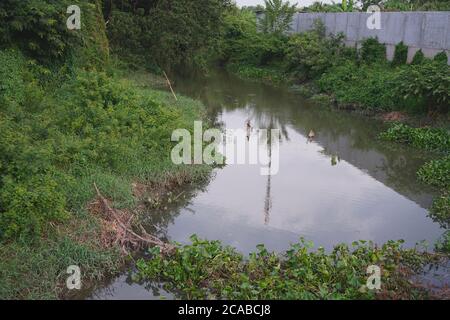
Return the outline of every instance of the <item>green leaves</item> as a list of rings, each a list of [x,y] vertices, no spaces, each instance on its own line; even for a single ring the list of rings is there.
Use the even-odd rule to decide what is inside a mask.
[[[133,66],[140,67],[144,65],[156,69],[161,66],[167,72],[185,67],[204,67],[207,61],[217,48],[224,14],[230,4],[230,0],[215,0],[197,1],[185,0],[171,1],[167,0],[153,1],[123,1],[115,0],[111,11],[106,14],[111,17],[108,26],[108,36],[113,50]]]
[[[49,176],[37,175],[24,182],[20,182],[16,181],[10,177],[3,177],[2,182],[3,185],[0,192],[0,206],[4,210],[0,214],[0,237],[5,238],[12,238],[20,235],[24,240],[40,236],[44,231],[48,231],[48,222],[58,222],[63,221],[69,216],[65,209],[65,198],[58,189],[58,183]]]
[[[430,217],[435,221],[440,224],[442,228],[447,229],[447,232],[449,232],[450,226],[450,192],[447,191],[433,201],[433,204],[430,210]]]
[[[336,37],[326,38],[324,26],[320,20],[315,21],[315,30],[308,32],[294,35],[289,38],[286,51],[286,58],[288,62],[288,68],[295,76],[301,80],[309,80],[317,78],[323,73],[328,71],[331,67],[339,62],[338,53],[344,49],[343,39],[340,35]]]
[[[380,43],[377,38],[368,38],[362,42],[361,49],[361,60],[366,63],[368,64],[375,63],[381,63],[385,61],[386,59],[386,49],[385,45]]]
[[[421,180],[426,183],[440,188],[445,189],[450,191],[450,156],[429,162],[426,164],[418,171],[418,175]]]
[[[352,249],[344,244],[336,246],[329,254],[321,248],[311,252],[313,244],[304,240],[292,245],[284,255],[270,252],[261,244],[257,246],[258,251],[244,259],[234,248],[222,246],[221,242],[201,240],[196,236],[191,236],[192,245],[178,246],[177,251],[169,257],[152,253],[152,258],[146,261],[142,259],[137,263],[139,280],[163,282],[165,286],[177,292],[181,291],[183,297],[191,299],[206,299],[211,296],[221,299],[372,299],[376,294],[365,287],[367,279],[366,270],[369,265],[377,264],[382,268],[383,290],[387,296],[401,294],[404,290],[407,298],[416,293],[426,297],[426,293],[416,289],[404,277],[404,273],[397,272],[397,268],[418,270],[427,263],[426,256],[415,250],[402,249],[402,242],[391,241],[379,248],[373,244],[362,241],[354,243]]]
[[[444,112],[448,109],[450,98],[450,70],[445,61],[445,63],[438,61],[423,61],[423,62],[406,67],[399,70],[395,81],[399,95],[405,98],[412,97],[416,99],[424,99],[426,106],[429,110],[438,110]]]
[[[447,153],[450,151],[450,135],[445,129],[437,128],[413,128],[407,125],[401,123],[397,123],[392,126],[385,132],[380,135],[380,138],[389,141],[393,141],[408,144],[410,144],[415,147],[421,149],[434,152]]]
[[[92,188],[93,180],[114,194],[114,200],[133,201],[129,180],[149,176],[171,168],[170,151],[172,144],[169,138],[174,128],[192,128],[194,117],[200,116],[201,106],[188,99],[180,98],[180,105],[175,105],[172,98],[148,89],[138,89],[130,82],[110,77],[106,73],[78,70],[77,77],[57,83],[57,87],[43,87],[36,78],[47,71],[35,62],[29,62],[17,51],[10,50],[0,51],[0,240],[21,238],[36,239],[51,232],[57,222],[64,221],[67,216],[66,212],[83,210],[94,195]]]

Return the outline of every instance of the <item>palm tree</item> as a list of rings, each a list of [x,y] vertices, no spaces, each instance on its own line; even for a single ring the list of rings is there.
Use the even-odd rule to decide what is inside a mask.
[[[282,0],[265,0],[265,14],[262,23],[263,32],[266,33],[282,34],[285,32],[290,30],[290,25],[292,21],[293,17],[295,13],[297,4],[290,5],[289,1],[285,2]]]

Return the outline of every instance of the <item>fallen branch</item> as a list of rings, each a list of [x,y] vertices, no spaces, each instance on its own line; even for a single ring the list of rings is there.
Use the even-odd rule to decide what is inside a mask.
[[[139,228],[141,232],[141,235],[135,232],[132,227],[134,215],[124,210],[118,210],[111,207],[108,200],[102,195],[95,183],[93,184],[97,194],[97,200],[91,204],[91,208],[95,211],[100,211],[106,232],[105,236],[103,238],[107,245],[118,244],[121,248],[123,253],[127,255],[129,249],[134,250],[138,250],[150,246],[156,246],[160,248],[161,253],[166,254],[170,254],[175,250],[175,246],[162,241],[156,237],[151,235],[146,232],[141,224],[134,225]]]

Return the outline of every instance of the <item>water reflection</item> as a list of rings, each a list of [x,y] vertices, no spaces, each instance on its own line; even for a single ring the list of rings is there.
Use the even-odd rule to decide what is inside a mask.
[[[266,129],[281,129],[279,174],[272,176],[261,176],[258,165],[231,165],[215,171],[215,176],[207,185],[186,189],[182,200],[161,211],[150,210],[146,218],[146,228],[165,239],[188,244],[191,234],[196,234],[203,238],[217,239],[245,253],[254,250],[257,244],[263,243],[271,250],[283,251],[302,236],[328,249],[340,242],[350,243],[355,240],[363,239],[381,243],[391,240],[405,239],[406,245],[411,246],[423,240],[433,243],[444,231],[426,215],[431,202],[435,192],[418,182],[415,171],[427,160],[427,156],[403,147],[384,143],[376,138],[384,125],[380,122],[355,115],[316,106],[284,90],[238,80],[226,74],[218,74],[205,79],[175,79],[175,91],[202,100],[207,107],[208,117],[225,128],[234,129],[246,127],[250,122],[252,129],[247,135],[249,139],[258,134],[257,128]],[[269,166],[272,159],[270,133],[266,141],[269,152]],[[121,282],[119,278],[113,285],[117,289]]]
[[[224,119],[224,113],[231,115],[235,110],[247,115],[256,128],[276,128],[280,129],[285,142],[289,142],[288,126],[292,128],[309,142],[315,142],[323,148],[323,154],[328,155],[332,164],[343,160],[366,172],[376,179],[419,204],[423,208],[429,208],[434,190],[418,182],[416,178],[416,171],[427,158],[426,154],[422,154],[416,150],[411,150],[406,147],[391,145],[377,140],[377,136],[383,124],[378,121],[343,112],[316,106],[287,91],[260,84],[245,82],[225,73],[220,73],[209,78],[188,81],[179,79],[176,83],[177,90],[185,94],[202,100],[208,107],[208,113],[212,119],[219,119],[218,123],[224,124],[224,120],[230,122],[226,125],[231,128],[237,128],[235,119]],[[315,133],[312,138],[311,132]]]

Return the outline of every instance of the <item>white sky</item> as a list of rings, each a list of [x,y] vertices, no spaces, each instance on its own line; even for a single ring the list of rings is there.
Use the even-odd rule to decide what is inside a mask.
[[[243,6],[256,5],[260,4],[263,5],[265,1],[261,0],[235,0],[238,6]],[[309,5],[313,3],[318,0],[290,0],[291,3],[298,3],[298,6],[301,7]],[[321,0],[321,2],[326,3],[330,3],[333,1],[329,0]],[[340,2],[339,0],[335,0],[335,2]]]

